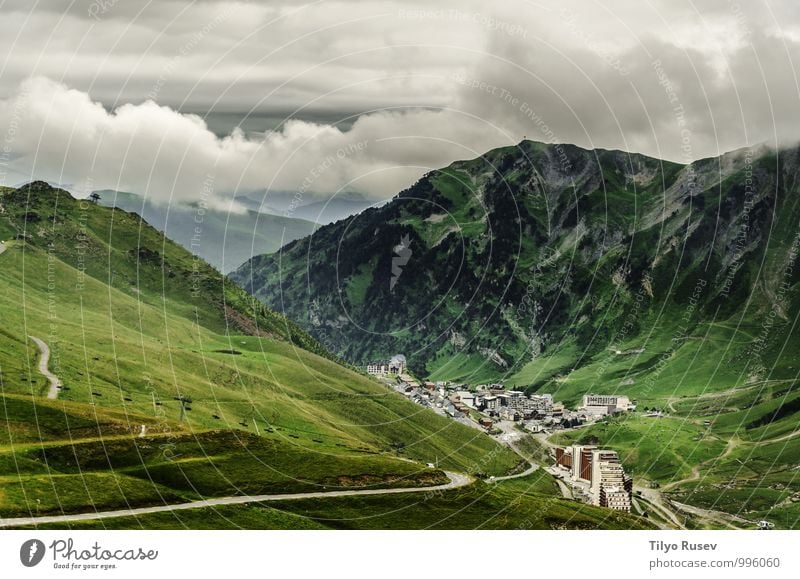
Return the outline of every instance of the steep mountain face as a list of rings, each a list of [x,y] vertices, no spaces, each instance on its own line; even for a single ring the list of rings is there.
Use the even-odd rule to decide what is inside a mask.
[[[742,150],[684,166],[634,154],[524,141],[517,146],[494,150],[480,157],[433,171],[385,205],[323,228],[273,254],[254,257],[230,276],[267,305],[295,320],[329,348],[356,364],[402,352],[418,374],[475,381],[502,378],[534,388],[557,388],[559,375],[598,361],[601,354],[631,342],[642,349],[654,334],[691,333],[700,323],[738,319],[755,322],[769,313],[780,294],[780,319],[790,321],[797,310],[798,269],[786,270],[800,215],[797,190],[798,150],[775,152],[764,147]],[[780,336],[775,332],[760,353],[763,367],[780,361],[780,354],[769,357]],[[541,360],[551,360],[550,369],[542,371]]]
[[[313,223],[297,216],[292,218],[249,210],[243,213],[217,210],[203,206],[182,204],[160,205],[135,194],[106,190],[96,192],[100,195],[99,203],[107,207],[114,207],[139,215],[149,224],[183,247],[202,258],[218,270],[228,273],[254,255],[273,252],[286,243],[310,234],[316,228]]]

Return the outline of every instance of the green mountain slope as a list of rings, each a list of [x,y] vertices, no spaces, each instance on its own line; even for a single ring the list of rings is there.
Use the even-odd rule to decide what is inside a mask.
[[[0,433],[0,517],[153,504],[232,494],[334,488],[428,485],[444,481],[441,471],[423,466],[429,461],[460,472],[500,474],[518,467],[520,458],[482,433],[434,414],[335,362],[319,343],[286,319],[268,310],[203,262],[133,215],[71,198],[68,193],[35,182],[29,186],[0,193],[0,239],[5,240],[0,258],[0,413],[5,421]],[[28,336],[36,336],[51,346],[50,368],[64,383],[57,400],[46,399],[47,382],[37,369],[39,352]],[[190,399],[184,415],[176,396]]]
[[[678,501],[753,518],[768,516],[782,526],[797,526],[800,494],[795,468],[800,438],[795,436],[800,405],[798,340],[800,227],[799,150],[776,151],[761,146],[682,166],[639,155],[526,141],[428,174],[387,205],[323,228],[274,254],[256,257],[230,275],[265,303],[287,315],[352,363],[404,352],[417,374],[476,383],[500,379],[531,391],[549,392],[571,405],[587,392],[627,394],[643,408],[657,408],[673,416],[660,422],[640,415],[565,435],[564,440],[598,441],[620,451],[637,480],[660,484]]]
[[[766,314],[783,281],[783,271],[799,214],[794,175],[798,151],[788,151],[780,158],[766,150],[734,153],[687,167],[615,151],[588,151],[567,145],[549,146],[525,141],[518,147],[494,150],[477,159],[432,172],[387,205],[321,229],[308,237],[288,244],[278,253],[256,257],[230,275],[265,303],[286,314],[354,363],[403,351],[416,372],[475,381],[484,378],[517,377],[516,381],[540,386],[552,377],[530,364],[558,354],[557,371],[581,365],[627,338],[645,338],[657,327],[653,340],[679,327],[683,308],[696,301],[687,331],[709,318],[717,322],[736,321],[744,312],[751,323]],[[754,185],[746,192],[744,165]],[[408,256],[401,255],[403,241],[409,246]]]
[[[158,205],[136,194],[105,190],[96,192],[101,196],[100,204],[140,215],[148,224],[165,233],[167,237],[200,257],[224,273],[231,271],[254,255],[273,252],[286,243],[305,236],[314,231],[315,224],[307,220],[267,214],[249,210],[243,213],[221,211],[205,207],[179,204]]]

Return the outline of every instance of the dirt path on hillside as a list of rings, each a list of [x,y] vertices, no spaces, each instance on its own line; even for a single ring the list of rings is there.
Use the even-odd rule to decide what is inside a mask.
[[[796,430],[788,434],[776,438],[759,440],[751,443],[755,446],[762,446],[779,442],[781,442],[800,436],[800,430]]]
[[[691,468],[691,472],[690,476],[684,478],[676,481],[671,482],[662,486],[661,489],[663,491],[667,491],[680,485],[696,481],[700,479],[700,465],[695,465]]]
[[[741,386],[719,391],[707,392],[694,396],[680,397],[670,397],[666,398],[666,404],[672,413],[677,413],[673,405],[675,402],[688,402],[695,401],[695,402],[728,397],[764,387],[765,384],[772,383],[778,383],[791,382],[791,380],[777,379],[773,380],[764,380]]]
[[[680,510],[725,526],[732,529],[740,529],[743,524],[752,528],[755,526],[753,522],[733,514],[707,509],[672,501],[673,505]],[[734,524],[738,522],[738,526]]]
[[[326,498],[431,492],[436,492],[455,489],[471,484],[474,480],[467,475],[445,471],[451,482],[442,485],[423,487],[334,491],[268,495],[223,497],[177,504],[119,510],[66,515],[61,515],[0,519],[0,528],[15,527],[51,523],[61,523],[144,515],[149,514],[229,505],[298,500],[314,498]]]
[[[28,337],[35,342],[41,353],[41,355],[38,366],[39,372],[46,377],[50,384],[47,396],[48,399],[56,399],[58,395],[58,391],[61,386],[61,383],[57,376],[50,372],[49,368],[50,350],[49,346],[43,341],[40,339],[29,335]]]
[[[728,439],[725,451],[720,456],[712,458],[697,464],[692,467],[690,476],[663,485],[660,489],[662,493],[687,483],[699,480],[701,476],[701,468],[709,464],[714,465],[728,457],[741,442],[739,439],[733,437]]]

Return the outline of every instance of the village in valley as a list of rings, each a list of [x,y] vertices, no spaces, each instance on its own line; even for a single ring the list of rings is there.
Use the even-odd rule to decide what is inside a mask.
[[[631,511],[633,495],[633,479],[625,472],[617,451],[586,445],[574,445],[562,448],[551,444],[546,438],[558,430],[577,428],[617,414],[636,410],[636,404],[626,395],[585,394],[578,408],[568,410],[562,402],[555,402],[551,393],[529,394],[519,390],[508,390],[502,383],[478,384],[473,388],[466,384],[450,382],[419,381],[408,373],[404,356],[397,355],[386,361],[372,362],[366,366],[366,372],[415,403],[474,428],[483,430],[513,448],[514,443],[527,433],[538,435],[537,439],[550,449],[554,463],[546,468],[557,480],[563,493],[584,502],[617,510]]]

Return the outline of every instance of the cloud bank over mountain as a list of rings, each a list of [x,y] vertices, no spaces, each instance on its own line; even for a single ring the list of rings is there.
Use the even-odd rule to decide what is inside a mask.
[[[114,188],[145,194],[158,201],[199,200],[229,207],[231,195],[269,190],[298,192],[304,201],[352,192],[376,200],[386,199],[432,168],[525,138],[631,151],[686,162],[762,141],[777,146],[800,138],[799,91],[795,63],[800,55],[799,7],[785,0],[744,3],[722,0],[703,3],[610,1],[601,3],[514,0],[494,7],[478,2],[418,2],[282,1],[270,3],[178,0],[138,6],[122,2],[49,2],[45,8],[14,0],[4,3],[0,31],[2,88],[0,94],[0,182],[11,184],[41,177],[69,186],[80,195],[91,189]],[[214,114],[245,120],[262,115],[276,120],[257,129],[210,130]]]

